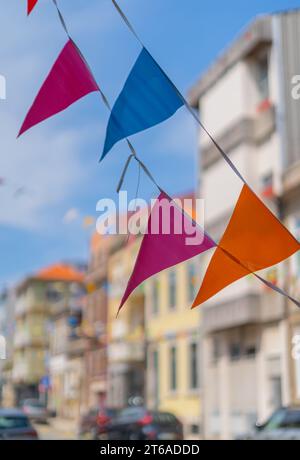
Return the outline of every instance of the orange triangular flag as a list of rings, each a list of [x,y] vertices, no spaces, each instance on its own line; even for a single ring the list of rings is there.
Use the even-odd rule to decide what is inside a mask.
[[[204,278],[202,285],[193,305],[194,308],[207,300],[232,283],[250,274],[277,264],[292,255],[300,249],[300,244],[251,190],[248,186],[244,185],[238,201],[228,226],[213,256]]]
[[[35,6],[37,4],[38,0],[28,0],[27,10],[27,14],[29,15]]]

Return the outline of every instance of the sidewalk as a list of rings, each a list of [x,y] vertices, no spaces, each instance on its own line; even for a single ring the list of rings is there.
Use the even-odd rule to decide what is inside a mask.
[[[51,419],[50,424],[50,425],[52,429],[64,435],[69,439],[71,438],[74,439],[77,437],[77,422],[74,420],[59,418],[55,418]]]

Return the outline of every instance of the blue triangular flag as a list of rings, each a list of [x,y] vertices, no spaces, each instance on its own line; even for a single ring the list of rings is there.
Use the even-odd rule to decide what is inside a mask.
[[[122,139],[147,129],[160,123],[171,117],[178,109],[184,105],[183,99],[179,94],[173,84],[145,48],[143,48],[112,110],[107,129],[105,143],[101,159],[102,160],[115,144]]]

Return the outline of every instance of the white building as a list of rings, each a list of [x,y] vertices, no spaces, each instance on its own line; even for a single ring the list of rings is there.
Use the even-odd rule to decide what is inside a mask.
[[[13,344],[15,324],[14,317],[14,312],[15,294],[13,289],[4,289],[0,294],[0,406],[8,406],[12,405],[13,397],[11,382],[12,357],[13,355]]]
[[[295,101],[291,96],[293,74],[300,74],[300,11],[292,11],[284,13],[259,17],[245,29],[242,33],[205,73],[191,91],[190,98],[192,105],[199,110],[202,122],[223,148],[248,182],[269,207],[283,219],[294,230],[297,200],[300,186],[300,101]],[[289,311],[295,311],[280,295],[265,289],[254,277],[248,277],[228,287],[201,307],[203,311],[203,324],[204,419],[203,421],[206,438],[234,438],[249,430],[256,420],[262,421],[280,406],[290,404],[292,400],[291,379],[293,372],[289,352],[289,346],[291,338]],[[202,131],[200,135],[200,163],[199,190],[206,203],[206,230],[219,241],[224,231],[243,185],[226,163],[207,136]],[[274,269],[266,271],[263,276],[291,290],[291,283],[285,283],[287,276],[286,263]]]

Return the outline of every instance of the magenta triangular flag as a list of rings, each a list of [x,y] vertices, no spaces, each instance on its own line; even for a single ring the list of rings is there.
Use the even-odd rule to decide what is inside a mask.
[[[128,284],[120,306],[119,312],[131,294],[139,285],[152,276],[164,270],[194,257],[216,246],[216,243],[208,237],[202,229],[178,207],[175,205],[170,213],[170,206],[171,198],[164,193],[161,193],[152,210],[148,222],[147,231],[143,239],[135,265],[134,269]],[[187,240],[192,238],[199,243],[196,244],[187,244]],[[170,216],[169,225],[165,226],[165,220],[166,216]],[[178,223],[182,229],[180,233],[175,229],[179,229]],[[167,233],[167,227],[171,230]]]
[[[90,93],[99,90],[94,78],[77,48],[73,42],[69,40],[58,57],[32,105],[23,123],[18,136],[19,136],[35,125],[52,116],[62,111],[81,98]]]

